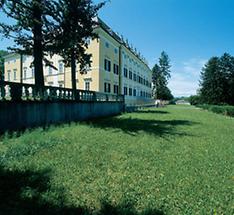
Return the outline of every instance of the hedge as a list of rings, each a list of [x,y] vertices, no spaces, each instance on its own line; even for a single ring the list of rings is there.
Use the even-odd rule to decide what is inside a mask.
[[[211,111],[218,114],[222,114],[228,116],[234,117],[234,106],[230,106],[224,105],[225,106],[213,105],[197,105],[197,107],[210,111]]]

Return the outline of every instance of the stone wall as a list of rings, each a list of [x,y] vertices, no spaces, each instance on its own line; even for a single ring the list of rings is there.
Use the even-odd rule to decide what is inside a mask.
[[[27,128],[42,126],[46,126],[52,124],[66,123],[74,121],[79,121],[97,118],[117,115],[124,111],[124,102],[113,102],[109,101],[105,102],[88,102],[66,101],[14,101],[2,101],[0,104],[0,131],[1,133],[6,131],[19,130]]]

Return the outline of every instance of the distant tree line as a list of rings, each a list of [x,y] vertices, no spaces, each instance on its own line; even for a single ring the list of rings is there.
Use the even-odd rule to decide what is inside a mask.
[[[93,33],[93,29],[97,22],[95,19],[98,11],[105,3],[94,4],[92,0],[11,0],[0,0],[0,11],[3,11],[9,18],[13,19],[12,25],[7,22],[0,22],[0,33],[4,35],[7,38],[11,38],[15,41],[15,46],[10,48],[11,51],[14,51],[20,54],[31,55],[34,57],[33,65],[35,70],[35,85],[42,88],[44,85],[43,62],[47,66],[53,67],[52,63],[48,61],[46,57],[47,55],[60,54],[64,59],[67,66],[71,66],[72,82],[73,89],[76,90],[76,66],[78,61],[81,70],[91,63],[91,55],[86,53],[86,49],[89,43],[89,39],[97,38],[97,35]]]
[[[192,104],[207,104],[220,105],[225,104],[234,105],[234,57],[227,53],[220,57],[212,57],[203,68],[201,73],[200,88],[198,92],[198,95],[189,97]]]
[[[172,100],[173,98],[173,96],[170,90],[167,85],[168,85],[168,82],[171,77],[171,72],[170,67],[171,69],[170,61],[169,57],[165,51],[163,51],[159,59],[159,62],[155,64],[155,65],[152,70],[152,78],[153,88],[152,92],[153,96],[154,99],[167,100]]]

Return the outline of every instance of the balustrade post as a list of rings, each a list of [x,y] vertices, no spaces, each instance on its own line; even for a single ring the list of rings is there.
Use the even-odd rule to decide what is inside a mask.
[[[22,99],[22,85],[20,84],[16,84],[12,83],[10,86],[10,92],[11,100],[14,101],[21,101]]]
[[[5,100],[6,98],[5,99],[6,95],[5,85],[3,84],[0,85],[1,95],[1,100]]]
[[[74,90],[73,93],[74,93],[74,97],[75,101],[79,101],[80,99],[80,94],[79,90]]]
[[[93,92],[93,100],[94,102],[97,101],[97,97],[96,92]]]

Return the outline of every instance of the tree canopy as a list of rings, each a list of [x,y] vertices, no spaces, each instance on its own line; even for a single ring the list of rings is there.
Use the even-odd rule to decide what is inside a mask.
[[[200,93],[201,100],[203,103],[212,104],[234,104],[234,57],[226,53],[224,55],[219,58],[220,57],[212,57],[203,68],[201,73],[200,88],[199,95]]]
[[[73,87],[74,89],[76,80],[75,76],[76,72],[76,63],[78,62],[82,70],[86,65],[90,65],[91,61],[91,55],[87,54],[86,50],[88,46],[88,40],[98,36],[93,33],[93,29],[96,24],[95,18],[99,9],[105,4],[102,3],[95,5],[92,0],[20,0],[0,0],[0,8],[9,18],[13,19],[13,23],[9,24],[0,21],[0,32],[9,38],[13,38],[15,42],[15,46],[10,48],[12,50],[21,54],[33,55],[34,59],[33,64],[35,68],[35,84],[39,86],[44,86],[43,60],[48,67],[53,65],[45,58],[49,54],[59,54],[63,57],[66,64],[72,67],[72,77]]]
[[[169,80],[171,76],[170,72],[171,74],[170,67],[171,69],[170,60],[167,54],[163,51],[159,59],[159,63],[158,64],[156,63],[152,70],[152,74],[153,92],[153,97],[156,99],[169,100],[173,99],[173,96],[170,90],[167,86],[168,84],[168,80]]]
[[[44,86],[43,61],[43,59],[46,60],[45,55],[49,48],[53,42],[54,36],[54,29],[53,31],[55,25],[53,17],[55,11],[54,0],[1,0],[0,9],[6,14],[8,18],[13,19],[13,22],[9,24],[2,22],[0,24],[0,33],[4,34],[8,38],[12,38],[15,43],[14,47],[10,47],[11,50],[21,54],[29,55],[33,55],[34,58],[33,65],[35,68],[35,84],[39,86]]]
[[[63,57],[64,61],[67,65],[71,67],[72,79],[72,88],[76,90],[76,65],[78,61],[81,72],[91,65],[91,55],[86,52],[90,40],[93,39],[98,38],[98,35],[94,33],[94,28],[97,24],[97,12],[104,4],[103,2],[95,5],[92,0],[72,0],[74,1],[66,0],[58,0],[58,3],[56,4],[57,12],[55,18],[58,24],[56,39],[56,48],[53,53],[59,54]]]

